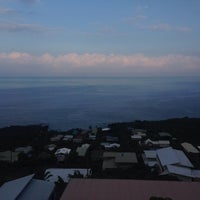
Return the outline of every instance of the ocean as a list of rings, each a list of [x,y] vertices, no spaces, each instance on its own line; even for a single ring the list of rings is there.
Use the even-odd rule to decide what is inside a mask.
[[[0,79],[0,127],[13,125],[48,124],[50,129],[63,130],[67,130],[73,128],[87,128],[90,126],[105,126],[109,123],[118,122],[122,122],[138,120],[159,120],[180,117],[200,117],[200,77],[105,77],[29,77],[5,77]]]

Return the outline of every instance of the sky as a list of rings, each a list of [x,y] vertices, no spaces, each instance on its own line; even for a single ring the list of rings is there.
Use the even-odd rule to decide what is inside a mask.
[[[171,76],[200,75],[200,0],[88,0],[0,0],[0,76],[155,76],[163,76],[167,75]]]

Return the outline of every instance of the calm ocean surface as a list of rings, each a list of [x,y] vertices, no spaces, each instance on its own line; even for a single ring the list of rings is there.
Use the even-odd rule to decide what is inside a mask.
[[[89,125],[95,125],[102,126],[108,123],[115,122],[120,122],[138,120],[156,120],[169,118],[189,116],[190,117],[200,117],[200,77],[158,77],[110,78],[68,78],[0,78],[0,127],[15,125],[22,125],[43,123],[47,123],[53,129],[63,130],[73,128],[88,128]]]

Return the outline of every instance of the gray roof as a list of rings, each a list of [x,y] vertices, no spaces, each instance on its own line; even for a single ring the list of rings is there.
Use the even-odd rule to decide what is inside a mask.
[[[198,151],[192,144],[185,142],[181,144],[184,149],[189,153],[199,153],[199,149]]]
[[[115,162],[118,163],[138,163],[137,156],[136,158],[136,153],[132,152],[124,152],[126,153],[121,152],[123,153],[118,153],[115,158]]]
[[[159,149],[157,150],[157,154],[162,166],[164,166],[174,164],[181,165],[179,166],[193,167],[192,163],[189,160],[186,156],[183,151],[174,149],[171,147],[167,147],[169,148],[165,148]]]
[[[54,184],[52,183],[41,180],[37,180],[33,179],[28,186],[24,192],[20,194],[20,195],[17,200],[48,200],[52,193],[54,189]]]
[[[31,175],[24,177],[11,181],[7,182],[0,187],[0,194],[1,200],[13,200],[17,198],[17,197],[22,191],[26,186],[32,179],[34,175]]]
[[[200,178],[200,170],[194,170],[189,168],[177,166],[169,165],[167,165],[166,168],[167,169],[163,174],[163,175],[166,174],[170,174],[170,173],[175,175],[179,175],[192,178]]]
[[[5,183],[0,189],[0,196],[1,200],[16,200],[14,199],[21,200],[48,200],[54,189],[54,184],[45,182],[45,181],[33,179],[34,175],[30,175],[25,177],[24,177],[11,181]]]

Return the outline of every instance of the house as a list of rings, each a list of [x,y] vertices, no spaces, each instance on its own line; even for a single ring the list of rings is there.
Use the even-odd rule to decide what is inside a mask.
[[[142,155],[143,161],[144,159],[144,164],[150,167],[159,166],[159,163],[157,159],[157,155],[156,150],[145,150],[143,154]]]
[[[53,183],[57,182],[59,178],[58,177],[62,178],[63,181],[67,183],[69,182],[70,176],[71,175],[73,175],[78,172],[79,173],[84,177],[86,177],[90,175],[91,175],[91,169],[79,168],[50,168],[45,171],[45,181],[51,182]]]
[[[71,149],[65,148],[59,148],[61,149],[57,149],[55,153],[55,155],[57,159],[58,162],[63,162],[68,154],[71,152]]]
[[[192,144],[185,142],[183,143],[181,143],[181,145],[185,151],[185,152],[193,154],[199,154],[200,153],[198,149],[193,146]]]
[[[165,169],[166,170],[162,172],[161,175],[169,175],[177,177],[179,180],[186,181],[192,181],[190,180],[200,181],[200,170],[196,170],[189,168],[180,166],[172,165],[167,165]]]
[[[48,144],[46,148],[50,151],[52,151],[50,152],[54,151],[57,146],[58,145],[53,144],[49,144],[49,146]]]
[[[12,163],[18,161],[19,156],[20,152],[5,151],[4,152],[0,152],[0,161],[8,162]]]
[[[175,176],[181,180],[188,180],[189,176],[189,179],[194,178],[198,179],[198,176],[196,177],[192,175],[193,165],[184,153],[183,151],[174,149],[171,147],[167,147],[169,148],[163,148],[155,150],[145,150],[142,156],[143,159],[145,164],[150,167],[158,166],[160,170],[160,175],[170,175]]]
[[[139,180],[103,179],[71,179],[68,184],[64,192],[61,197],[61,200],[87,200],[120,200],[124,199],[129,200],[149,200],[153,197],[158,197],[155,199],[181,200],[187,200],[189,199],[194,200],[198,200],[200,196],[200,182],[188,182],[166,181],[161,181]]]
[[[109,150],[107,149],[118,148],[120,147],[120,144],[116,143],[112,143],[102,142],[101,145],[102,146],[106,149]]]
[[[142,140],[142,136],[137,134],[133,134],[135,135],[131,135],[131,139],[135,141],[139,141]]]
[[[194,176],[190,174],[192,174],[192,171],[194,167],[193,165],[184,153],[183,151],[174,149],[171,147],[169,147],[167,148],[158,149],[156,152],[157,152],[157,156],[160,164],[160,168],[162,169],[162,173],[159,175],[171,175],[175,176],[181,180],[186,180],[185,178],[189,179],[190,180],[192,178],[199,178]]]
[[[137,158],[136,153],[132,152],[104,152],[103,157],[103,163],[102,168],[103,170],[107,169],[122,168],[129,168],[137,164],[138,162]]]
[[[172,137],[172,135],[170,133],[166,132],[160,132],[158,133],[159,137],[166,139],[171,139]]]
[[[163,148],[156,150],[158,158],[162,167],[164,167],[168,165],[175,165],[184,167],[193,168],[193,166],[189,159],[187,157],[184,153],[183,151],[174,149],[171,147],[167,147],[169,148]]]
[[[87,151],[90,146],[90,144],[82,144],[81,147],[77,147],[76,151],[78,154],[78,156],[83,157],[86,155]]]
[[[92,133],[89,133],[89,140],[93,140],[92,141],[96,140],[96,135]]]
[[[100,149],[95,150],[91,151],[91,159],[93,163],[101,162],[103,160],[103,156],[104,150]]]
[[[110,128],[106,127],[101,129],[103,132],[110,131],[112,129]]]
[[[106,135],[106,142],[118,142],[119,140],[120,139],[116,136],[110,135]]]
[[[64,141],[72,141],[74,136],[75,135],[66,135],[61,139]]]
[[[78,135],[74,137],[73,140],[74,143],[82,143],[83,141],[83,137],[80,135]]]
[[[24,153],[24,154],[28,154],[33,151],[33,150],[32,146],[28,146],[24,147],[19,147],[15,149],[15,152]]]
[[[0,196],[1,200],[16,200],[14,199],[21,200],[53,200],[54,194],[54,185],[53,183],[49,183],[45,181],[41,180],[34,179],[34,174],[32,175],[26,176],[21,178],[10,181],[3,184],[0,188]]]
[[[52,142],[55,142],[60,141],[63,137],[64,136],[60,134],[55,136],[54,136],[50,138],[51,143]]]
[[[149,147],[166,147],[170,146],[170,142],[167,140],[162,140],[154,141],[150,139],[146,139],[148,140],[145,140],[144,144]]]

